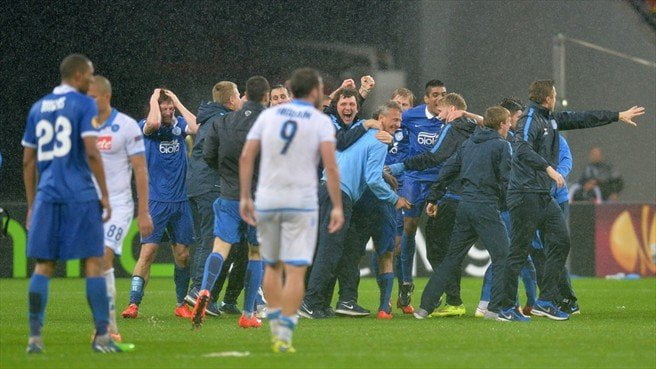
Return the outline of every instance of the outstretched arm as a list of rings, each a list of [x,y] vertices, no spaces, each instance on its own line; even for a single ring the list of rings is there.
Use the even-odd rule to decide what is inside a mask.
[[[633,107],[622,112],[617,112],[601,110],[602,111],[593,111],[573,112],[569,111],[552,113],[558,125],[559,130],[568,130],[590,128],[601,126],[617,121],[621,121],[627,124],[635,126],[637,125],[632,119],[644,114],[644,107],[633,106]]]

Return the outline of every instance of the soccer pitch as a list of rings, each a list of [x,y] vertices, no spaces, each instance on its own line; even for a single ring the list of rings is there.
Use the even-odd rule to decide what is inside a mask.
[[[379,321],[373,317],[318,320],[301,320],[294,338],[297,353],[292,355],[273,354],[270,350],[268,325],[255,331],[238,328],[236,316],[208,317],[201,331],[192,331],[190,322],[173,316],[175,293],[172,279],[154,279],[148,285],[139,318],[135,320],[118,319],[124,341],[137,344],[136,352],[110,355],[94,354],[90,350],[91,318],[85,295],[84,279],[56,279],[52,281],[44,331],[46,354],[28,357],[24,352],[27,340],[27,280],[0,279],[0,368],[135,368],[204,367],[321,368],[453,367],[588,368],[640,367],[656,368],[656,284],[653,278],[634,281],[587,279],[574,279],[574,287],[579,295],[582,314],[564,322],[555,322],[535,317],[531,323],[503,323],[473,318],[482,280],[463,279],[463,296],[468,312],[463,318],[434,318],[422,321],[399,314],[396,308],[393,321]],[[375,280],[366,278],[360,284],[360,303],[373,311],[377,307],[378,291]],[[118,279],[118,313],[128,300],[129,279]],[[417,301],[427,279],[419,279],[414,297]],[[219,353],[232,352],[244,353],[243,357],[218,357]]]

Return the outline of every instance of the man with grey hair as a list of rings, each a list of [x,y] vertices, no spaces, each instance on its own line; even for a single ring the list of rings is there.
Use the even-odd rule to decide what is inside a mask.
[[[300,315],[307,318],[325,318],[331,302],[332,294],[332,282],[343,257],[345,241],[353,211],[353,205],[359,200],[368,188],[380,200],[394,205],[397,209],[402,208],[409,209],[410,205],[406,199],[398,196],[383,178],[383,171],[384,163],[388,146],[375,137],[378,130],[371,129],[346,150],[337,153],[337,162],[340,174],[340,186],[342,193],[342,203],[344,215],[344,228],[334,233],[330,233],[322,229],[320,233],[315,262],[309,278],[308,287],[304,301],[299,311]],[[379,115],[385,116],[383,130],[392,134],[400,127],[401,109],[395,102],[387,102]],[[329,214],[332,208],[324,182],[320,189],[320,214]],[[339,301],[338,309],[352,310],[355,301]]]

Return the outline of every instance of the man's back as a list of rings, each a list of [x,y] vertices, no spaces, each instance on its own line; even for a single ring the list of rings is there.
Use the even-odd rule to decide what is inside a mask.
[[[464,142],[460,151],[461,161],[460,179],[462,183],[462,199],[474,202],[488,202],[497,203],[504,198],[510,170],[511,149],[510,144],[495,131],[488,128],[478,128],[472,137]]]
[[[89,201],[98,199],[86,158],[83,137],[98,135],[93,123],[97,115],[97,109],[94,101],[90,98],[77,92],[71,87],[67,85],[60,85],[50,94],[36,102],[32,107],[29,114],[22,145],[37,149],[37,167],[40,174],[40,178],[37,190],[37,200],[52,202],[78,202]]]
[[[320,157],[320,143],[335,141],[335,131],[328,117],[307,102],[297,100],[267,110],[261,114],[248,135],[248,139],[259,139],[261,143],[261,150],[258,183],[255,203],[258,210],[267,210],[284,208],[295,209],[313,209],[317,207],[318,180],[316,175]]]
[[[342,190],[348,194],[354,202],[359,199],[368,187],[380,198],[384,200],[393,200],[396,202],[397,197],[388,185],[384,181],[382,177],[382,173],[387,150],[387,146],[381,142],[375,137],[377,130],[371,129],[361,138],[354,144],[344,151],[336,153],[337,164],[339,169],[341,186]]]
[[[218,191],[220,179],[217,172],[208,167],[207,163],[203,159],[203,146],[205,139],[212,128],[213,123],[222,116],[231,112],[222,105],[214,102],[206,103],[200,105],[197,116],[197,120],[199,127],[195,137],[192,151],[188,163],[188,168],[186,180],[187,181],[188,197],[194,197],[212,191]]]
[[[225,199],[234,200],[239,199],[239,159],[249,131],[264,108],[261,103],[251,101],[247,101],[241,109],[218,119],[213,126],[213,132],[208,134],[208,142],[205,143],[203,152],[207,162],[207,154],[212,153],[216,153],[217,167],[221,181],[221,197]],[[204,150],[208,146],[214,146],[212,150],[208,151]],[[253,175],[257,178],[257,172]]]

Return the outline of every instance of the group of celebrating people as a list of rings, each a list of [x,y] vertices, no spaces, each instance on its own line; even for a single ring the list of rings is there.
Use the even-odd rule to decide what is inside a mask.
[[[478,239],[492,256],[475,316],[502,321],[528,321],[531,315],[564,321],[580,311],[565,265],[570,246],[567,224],[568,196],[564,179],[573,167],[571,153],[559,130],[590,128],[620,121],[630,124],[645,110],[636,106],[624,111],[555,112],[556,88],[552,80],[536,80],[529,86],[528,105],[515,98],[504,98],[481,116],[468,111],[465,99],[459,93],[448,93],[444,83],[436,79],[426,82],[422,104],[416,105],[414,93],[401,86],[366,120],[360,108],[376,84],[372,76],[361,77],[359,89],[351,78],[326,97],[320,73],[310,68],[297,69],[286,83],[272,86],[262,75],[247,79],[243,96],[234,82],[222,81],[212,87],[212,102],[202,103],[195,116],[170,89],[156,88],[151,95],[147,117],[138,123],[111,106],[112,85],[107,78],[93,74],[93,66],[87,58],[74,53],[61,64],[62,85],[32,107],[23,144],[42,176],[35,190],[34,166],[25,166],[30,221],[48,227],[42,203],[65,200],[39,197],[56,186],[50,171],[65,178],[71,165],[57,163],[75,152],[62,151],[67,139],[89,164],[78,163],[74,169],[80,172],[79,185],[61,191],[67,201],[88,194],[92,173],[104,212],[103,251],[77,249],[69,242],[44,254],[40,249],[51,231],[37,236],[31,226],[27,254],[38,261],[30,288],[30,351],[41,352],[40,330],[52,260],[78,258],[93,261],[86,275],[106,282],[91,299],[99,351],[120,351],[120,337],[116,322],[113,259],[118,254],[134,213],[131,178],[134,171],[137,193],[141,251],[132,275],[129,304],[121,314],[125,318],[137,318],[158,246],[168,240],[175,260],[174,280],[177,302],[174,312],[200,329],[207,315],[239,314],[239,327],[260,328],[264,317],[269,320],[274,352],[293,352],[292,335],[300,317],[368,316],[371,312],[358,304],[359,263],[370,238],[376,250],[372,261],[381,293],[376,318],[392,320],[392,293],[395,277],[398,281],[397,308],[417,318],[466,314],[460,294],[461,265],[468,251]],[[412,266],[419,218],[425,212],[428,217],[425,229],[428,259],[434,271],[414,308]],[[44,119],[55,124],[56,141],[52,152],[43,140]],[[528,299],[524,307],[519,306],[518,277],[523,277]],[[83,240],[96,246],[97,234],[90,232]],[[235,304],[243,287],[244,297],[241,312]],[[222,303],[217,303],[225,279],[228,283]],[[332,304],[336,282],[340,283],[335,310]],[[189,150],[184,138],[192,136]],[[189,249],[194,244],[193,262]]]

